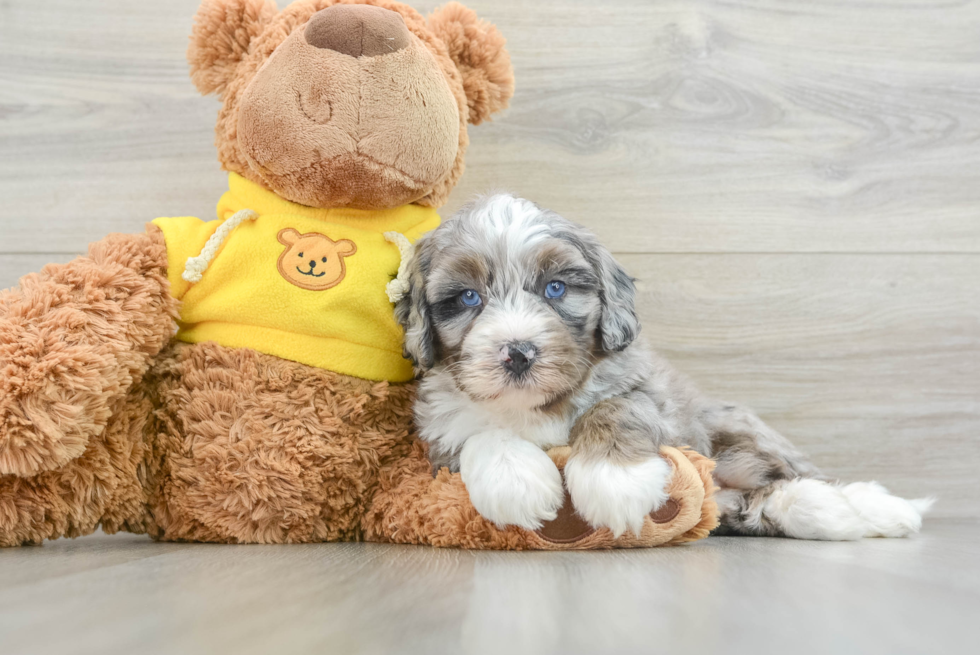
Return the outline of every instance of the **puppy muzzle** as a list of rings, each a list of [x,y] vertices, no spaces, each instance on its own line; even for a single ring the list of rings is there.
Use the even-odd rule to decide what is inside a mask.
[[[537,349],[534,344],[526,341],[524,342],[515,342],[509,343],[501,347],[499,354],[501,365],[515,378],[523,376],[532,366],[537,355]]]

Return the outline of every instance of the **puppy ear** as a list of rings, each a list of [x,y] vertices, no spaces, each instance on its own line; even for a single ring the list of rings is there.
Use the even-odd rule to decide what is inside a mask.
[[[509,55],[505,48],[505,40],[495,26],[478,18],[474,11],[456,2],[451,2],[428,16],[428,26],[446,45],[452,59],[461,73],[469,110],[469,122],[475,125],[489,119],[490,115],[506,108],[514,92],[514,75]]]
[[[234,77],[238,66],[249,50],[252,40],[259,36],[278,11],[274,0],[204,0],[197,11],[187,55],[191,70],[191,80],[203,95],[217,92],[220,96]]]
[[[422,371],[430,369],[435,365],[435,332],[432,324],[431,313],[426,297],[426,281],[431,263],[431,240],[424,237],[416,243],[414,255],[408,266],[409,291],[395,303],[395,317],[404,329],[405,334],[404,345],[404,356],[412,361],[417,370]]]
[[[608,352],[618,352],[627,347],[639,334],[640,326],[635,310],[635,287],[634,280],[604,247],[600,246],[596,248],[598,259],[598,269],[600,280],[600,296],[602,307],[599,329],[602,349]]]

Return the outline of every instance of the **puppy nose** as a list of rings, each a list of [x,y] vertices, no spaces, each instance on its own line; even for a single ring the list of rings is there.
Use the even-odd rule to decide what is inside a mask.
[[[343,4],[331,6],[316,13],[309,21],[305,30],[306,41],[317,48],[328,49],[357,58],[381,55],[400,50],[409,45],[409,32],[400,14],[393,11],[370,5],[354,5]]]
[[[527,371],[531,366],[536,355],[536,350],[532,344],[527,342],[520,342],[506,345],[501,350],[502,366],[514,375],[519,375]]]

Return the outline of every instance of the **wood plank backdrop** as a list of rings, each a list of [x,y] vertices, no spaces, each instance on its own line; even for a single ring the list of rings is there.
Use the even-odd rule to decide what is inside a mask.
[[[594,228],[641,281],[640,309],[648,338],[710,393],[754,406],[768,421],[803,445],[829,473],[850,479],[878,479],[902,494],[938,494],[938,516],[980,516],[980,38],[980,2],[949,0],[757,0],[714,2],[695,0],[469,0],[469,4],[508,36],[519,85],[511,109],[491,124],[472,129],[467,173],[442,214],[446,215],[475,193],[497,187],[520,193]],[[197,0],[0,1],[0,288],[49,261],[64,261],[110,231],[136,231],[156,215],[211,215],[225,181],[214,157],[212,129],[218,102],[200,98],[189,81],[184,53]],[[428,12],[439,3],[416,0],[415,7]]]

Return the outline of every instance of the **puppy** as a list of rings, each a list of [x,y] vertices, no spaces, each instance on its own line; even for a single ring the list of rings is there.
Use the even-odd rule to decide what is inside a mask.
[[[672,469],[658,454],[660,446],[689,446],[715,459],[722,532],[844,541],[869,536],[901,537],[918,530],[930,500],[909,501],[893,496],[877,483],[832,484],[799,451],[746,408],[708,399],[639,340],[633,280],[589,231],[527,201],[504,194],[478,200],[418,242],[408,273],[409,291],[396,305],[396,317],[405,329],[405,355],[413,360],[421,378],[415,410],[420,437],[428,442],[433,465],[460,472],[476,510],[498,525],[512,524],[533,530],[555,517],[563,501],[562,476],[544,450],[566,444],[573,450],[565,469],[566,484],[576,511],[595,527],[608,527],[617,537],[627,530],[639,533],[645,516],[665,503]]]

